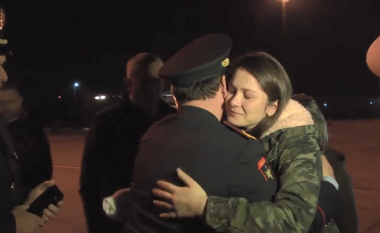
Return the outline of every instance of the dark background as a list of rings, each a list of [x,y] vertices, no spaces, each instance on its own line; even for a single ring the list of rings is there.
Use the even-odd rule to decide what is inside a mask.
[[[14,46],[14,55],[7,65],[10,79],[22,84],[28,105],[43,112],[52,112],[58,101],[68,106],[72,100],[74,82],[81,83],[77,90],[79,96],[85,93],[122,93],[122,79],[125,75],[125,64],[129,57],[140,52],[156,52],[166,59],[182,46],[201,35],[212,32],[229,34],[234,40],[235,44],[233,55],[245,49],[263,50],[277,57],[285,66],[292,80],[296,93],[302,92],[313,95],[322,101],[337,99],[342,103],[358,101],[367,106],[370,100],[378,101],[379,81],[368,69],[365,62],[366,51],[371,44],[380,34],[380,0],[290,0],[287,6],[287,34],[285,38],[281,35],[281,2],[274,0],[158,0],[154,1],[142,0],[75,1],[49,0],[32,1],[28,0],[2,1],[7,10],[6,37]],[[58,114],[63,114],[70,107],[66,107]]]

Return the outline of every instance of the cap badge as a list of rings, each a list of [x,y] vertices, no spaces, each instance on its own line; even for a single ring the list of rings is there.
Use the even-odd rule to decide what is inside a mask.
[[[221,62],[223,63],[221,63],[223,67],[227,67],[230,63],[230,62],[229,58],[227,58],[223,61]]]

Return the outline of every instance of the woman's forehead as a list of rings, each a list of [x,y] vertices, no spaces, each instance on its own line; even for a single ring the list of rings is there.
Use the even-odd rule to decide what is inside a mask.
[[[254,91],[258,89],[261,89],[259,84],[257,80],[253,75],[242,69],[238,69],[234,74],[231,80],[231,84],[234,86],[239,86],[237,87],[242,88]]]

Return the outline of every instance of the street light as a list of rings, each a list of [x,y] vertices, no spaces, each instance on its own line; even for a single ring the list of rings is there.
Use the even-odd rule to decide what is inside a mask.
[[[78,85],[80,84],[76,82],[75,84],[74,82],[73,88],[74,94],[74,98],[76,98],[76,87],[80,86]]]
[[[286,36],[287,28],[287,17],[286,4],[291,0],[280,0],[282,3],[282,22],[283,30],[283,34],[284,38]]]

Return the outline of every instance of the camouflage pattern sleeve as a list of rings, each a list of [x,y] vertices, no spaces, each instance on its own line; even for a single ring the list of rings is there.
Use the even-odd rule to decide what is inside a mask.
[[[206,223],[218,232],[229,232],[229,233],[242,232],[307,232],[311,225],[316,212],[319,192],[322,179],[322,170],[321,153],[318,144],[314,137],[306,134],[298,137],[294,137],[279,144],[277,148],[278,157],[275,162],[277,165],[275,170],[278,176],[279,188],[278,192],[273,203],[269,202],[250,203],[244,198],[231,198],[209,197],[206,212]]]

